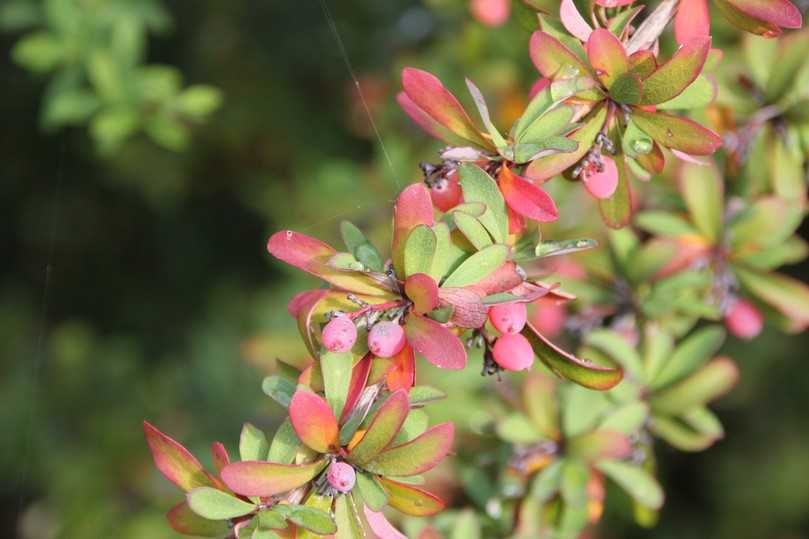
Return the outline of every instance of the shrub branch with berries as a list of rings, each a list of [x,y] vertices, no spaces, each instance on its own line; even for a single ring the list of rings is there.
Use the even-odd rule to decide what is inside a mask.
[[[436,76],[414,67],[403,70],[399,105],[420,128],[446,144],[437,162],[420,164],[423,181],[406,186],[395,199],[390,249],[379,250],[350,221],[340,224],[343,251],[291,229],[275,233],[266,247],[276,259],[323,280],[323,287],[298,293],[288,304],[309,358],[282,362],[261,387],[288,414],[272,438],[248,423],[242,428],[237,461],[217,442],[211,448],[215,471],[207,471],[182,445],[145,422],[145,434],[157,468],[186,495],[167,515],[172,528],[183,534],[237,539],[406,537],[390,520],[414,538],[475,537],[575,538],[601,518],[608,481],[632,497],[638,524],[654,525],[665,497],[655,475],[655,447],[662,442],[682,451],[704,451],[725,434],[709,403],[731,389],[740,375],[735,362],[719,352],[728,331],[737,339],[754,339],[767,322],[792,333],[809,327],[809,287],[776,269],[806,258],[807,246],[795,233],[806,212],[805,156],[809,148],[806,31],[779,37],[783,28],[800,27],[800,13],[787,1],[715,0],[720,12],[740,29],[767,37],[743,37],[745,56],[735,80],[713,75],[723,53],[713,48],[705,0],[666,0],[651,12],[638,1],[525,0],[538,21],[527,51],[539,74],[527,107],[506,133],[497,128],[479,88],[466,80],[480,126]],[[446,394],[418,382],[422,361],[451,372],[467,368],[469,360],[491,383],[477,396],[485,418],[457,444],[453,423],[430,424],[425,406]],[[420,483],[451,452],[459,473],[457,502],[441,516],[446,503]],[[474,1],[473,13],[488,24],[509,16],[508,5]],[[659,38],[672,25],[679,47],[670,56],[660,53]],[[587,203],[597,207],[604,225],[587,228]],[[577,197],[579,183],[591,198]]]

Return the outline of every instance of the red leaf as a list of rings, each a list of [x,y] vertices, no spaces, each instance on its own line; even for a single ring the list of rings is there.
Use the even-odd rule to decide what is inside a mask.
[[[485,148],[492,146],[483,138],[464,109],[452,93],[448,91],[437,77],[425,71],[413,68],[405,68],[402,73],[402,84],[405,92],[410,99],[426,116],[456,135]]]
[[[541,189],[529,181],[511,172],[507,166],[503,166],[498,178],[500,189],[508,206],[515,212],[523,217],[541,222],[552,222],[558,218],[558,210],[552,198]]]
[[[422,273],[417,273],[407,278],[405,285],[405,292],[407,296],[414,304],[414,308],[417,313],[422,314],[429,312],[438,307],[439,301],[439,291],[437,283],[429,275]]]
[[[596,0],[596,4],[600,6],[608,8],[612,8],[624,6],[632,4],[635,0]]]
[[[231,463],[222,470],[222,478],[227,486],[235,493],[245,496],[271,496],[292,490],[305,484],[319,474],[327,464],[326,459],[313,463],[298,465],[287,465],[264,461],[242,461]]]
[[[355,365],[352,371],[352,376],[343,411],[339,423],[342,424],[347,418],[356,404],[365,388],[372,365],[373,355],[369,352]]]
[[[452,323],[460,327],[467,328],[479,328],[483,326],[487,319],[487,310],[478,294],[471,290],[464,288],[448,287],[450,288],[441,288],[439,292],[440,304],[443,307],[447,306],[452,307],[453,311],[450,319]]]
[[[593,30],[592,28],[582,16],[572,0],[562,0],[560,7],[560,14],[561,22],[568,31],[583,42],[586,42]]]
[[[570,76],[574,73],[567,74],[568,69],[577,71],[579,76],[584,76],[590,73],[589,68],[571,51],[555,38],[544,32],[538,31],[533,33],[530,40],[529,49],[530,56],[535,66],[544,77],[553,79],[562,76]]]
[[[221,472],[222,468],[230,463],[230,458],[227,450],[221,442],[214,442],[211,448],[212,460],[217,471]]]
[[[386,384],[391,391],[395,391],[401,389],[410,389],[415,383],[415,354],[413,348],[409,345],[405,345],[401,351],[390,359],[392,364],[386,375]]]
[[[336,448],[339,444],[339,429],[333,413],[326,400],[316,394],[304,389],[298,389],[291,400],[289,408],[289,416],[293,427],[300,440],[310,448],[320,453],[326,453]]]
[[[702,38],[710,36],[710,19],[707,0],[680,0],[680,4],[675,17],[674,26],[675,35],[677,43],[683,44],[694,38]]]
[[[267,246],[268,252],[280,260],[305,271],[326,281],[341,289],[357,293],[379,296],[389,296],[390,292],[372,278],[360,272],[343,271],[332,268],[327,265],[328,261],[336,252],[332,247],[321,241],[303,234],[288,230],[275,233],[269,238]],[[289,308],[297,311],[306,298],[302,298]]]
[[[407,537],[392,526],[383,513],[374,511],[368,507],[364,506],[365,517],[369,526],[375,535],[380,539],[407,539]]]
[[[411,119],[415,123],[430,135],[451,145],[459,146],[468,144],[468,140],[459,137],[431,117],[424,111],[404,92],[400,92],[397,96],[397,101],[400,106]]]
[[[524,280],[522,275],[518,272],[516,263],[507,260],[505,263],[492,273],[480,281],[464,288],[471,291],[482,297],[508,291],[521,284]]]
[[[414,183],[405,188],[398,196],[394,208],[394,226],[392,250],[393,265],[397,275],[404,276],[404,251],[406,240],[412,229],[419,225],[433,226],[434,222],[432,201],[428,190],[423,183]]]
[[[145,436],[156,466],[165,477],[186,492],[198,487],[203,486],[218,488],[218,482],[204,469],[199,461],[183,446],[175,440],[160,431],[148,422],[144,420],[143,425]]]
[[[756,19],[772,24],[779,27],[790,28],[800,28],[802,24],[802,16],[800,10],[793,4],[787,0],[726,0],[729,4],[745,14]]]
[[[466,364],[467,358],[465,347],[454,333],[441,324],[433,320],[411,312],[407,318],[405,326],[408,341],[415,351],[422,355],[433,364],[441,368],[454,369],[463,369]]]
[[[617,78],[628,70],[629,64],[626,52],[620,41],[609,30],[598,28],[593,31],[586,43],[586,50],[590,63],[599,79],[600,79],[608,89]]]

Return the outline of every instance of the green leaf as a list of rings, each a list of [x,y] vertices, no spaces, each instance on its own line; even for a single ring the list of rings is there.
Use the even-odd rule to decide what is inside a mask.
[[[523,386],[522,397],[522,402],[526,412],[532,423],[531,430],[535,430],[548,439],[556,440],[560,438],[557,394],[555,381],[550,377],[536,373],[532,373],[527,376]]]
[[[698,235],[698,231],[686,220],[680,216],[672,213],[658,210],[648,210],[638,213],[635,217],[635,224],[641,229],[652,234],[660,236],[680,236],[684,235],[693,236]]]
[[[428,274],[437,282],[439,282],[458,266],[468,254],[465,250],[460,247],[453,239],[448,225],[442,221],[433,226],[433,230],[436,236],[436,247],[432,265]]]
[[[409,404],[407,393],[404,389],[400,389],[390,395],[379,408],[371,421],[362,438],[347,456],[349,461],[359,466],[363,466],[373,459],[395,439],[409,413]]]
[[[278,428],[274,436],[268,452],[267,460],[273,462],[284,464],[291,464],[301,444],[288,417],[287,416]]]
[[[272,507],[271,509],[260,511],[257,516],[257,530],[276,529],[283,529],[287,527],[286,518],[287,512],[283,510],[279,511]]]
[[[519,142],[526,134],[533,125],[548,111],[553,107],[556,103],[551,96],[550,88],[546,87],[535,95],[531,100],[521,116],[513,126],[512,135],[514,140]]]
[[[445,288],[454,287],[464,287],[478,282],[488,276],[500,267],[507,260],[509,249],[506,245],[490,245],[475,253],[462,262],[460,266],[454,271],[447,278],[441,286]]]
[[[559,348],[537,332],[529,321],[522,333],[529,341],[537,357],[549,368],[554,372],[576,383],[589,388],[605,390],[615,386],[623,378],[623,372],[617,368],[600,366],[575,357]]]
[[[478,219],[470,215],[460,211],[452,212],[453,218],[456,226],[476,249],[480,250],[488,246],[493,244],[492,240],[486,229]]]
[[[764,273],[745,268],[734,266],[734,272],[741,283],[742,287],[789,319],[787,330],[794,331],[801,331],[809,325],[809,287],[804,283],[788,276],[775,273]]]
[[[349,251],[352,252],[355,258],[373,271],[383,271],[384,267],[384,261],[381,255],[378,251],[369,241],[361,230],[348,220],[342,220],[340,227],[341,235],[344,243]]]
[[[359,472],[357,475],[357,487],[366,505],[375,511],[380,511],[388,504],[388,496],[386,491],[374,476],[365,472]]]
[[[412,440],[426,431],[429,425],[429,418],[426,412],[417,408],[416,410],[411,410],[401,428],[393,443],[396,444],[404,443]]]
[[[640,103],[643,91],[643,83],[638,75],[630,72],[626,72],[617,77],[609,89],[610,96],[616,101],[623,104],[632,105]]]
[[[203,517],[212,520],[223,520],[230,519],[246,515],[258,509],[254,504],[246,502],[232,495],[218,489],[209,487],[199,487],[190,491],[187,496],[187,500],[190,507],[194,512]]]
[[[59,127],[63,125],[76,125],[86,122],[102,105],[94,93],[84,90],[77,89],[60,91],[47,95],[42,116],[44,126],[49,127]]]
[[[721,357],[713,360],[693,374],[653,395],[650,402],[654,410],[672,414],[704,404],[720,396],[730,390],[738,382],[739,373],[738,368],[729,358]]]
[[[444,399],[446,395],[443,391],[429,386],[414,386],[409,391],[410,406],[414,407],[423,405],[433,401]]]
[[[320,358],[321,370],[324,382],[326,399],[336,418],[341,418],[346,401],[351,382],[353,363],[353,356],[351,352],[324,352]]]
[[[701,451],[709,447],[723,436],[724,432],[721,424],[714,414],[704,407],[697,407],[687,411],[676,418],[658,414],[654,415],[650,424],[651,431],[677,449],[690,452]]]
[[[642,105],[657,105],[671,100],[684,92],[700,74],[710,49],[711,42],[710,38],[699,39],[694,38],[678,49],[669,61],[662,65],[644,80]]]
[[[297,386],[295,382],[284,377],[275,375],[264,378],[262,385],[262,391],[283,407],[288,408]]]
[[[221,91],[211,86],[203,85],[194,85],[188,87],[177,96],[177,105],[180,110],[187,115],[195,119],[199,120],[203,119],[215,111],[221,105],[223,98]]]
[[[504,440],[512,443],[521,444],[528,444],[535,443],[542,440],[543,436],[539,433],[527,416],[521,413],[516,412],[508,415],[497,422],[496,427],[497,434]]]
[[[715,244],[721,232],[723,222],[724,202],[723,185],[717,169],[713,165],[703,166],[683,162],[680,174],[680,189],[693,223],[704,237]]]
[[[743,253],[746,248],[763,248],[782,244],[801,224],[803,217],[803,203],[787,200],[773,196],[758,199],[733,220],[729,227],[730,231],[731,247],[735,253]]]
[[[468,77],[466,80],[466,84],[480,115],[481,119],[483,122],[496,147],[499,149],[506,146],[506,142],[491,120],[485,100],[481,92]]]
[[[453,523],[452,532],[449,539],[481,539],[481,525],[475,512],[471,509],[466,509],[461,511]]]
[[[597,463],[596,467],[625,490],[641,505],[655,509],[659,509],[663,505],[664,494],[658,482],[651,474],[641,467],[617,460],[605,460]]]
[[[771,71],[766,87],[765,92],[767,103],[775,102],[789,92],[807,61],[806,52],[809,48],[809,39],[804,32],[797,32],[784,37],[780,40],[777,60],[770,65]]]
[[[266,436],[264,432],[253,425],[249,423],[245,423],[241,432],[239,447],[240,460],[266,460],[269,449],[269,444]]]
[[[318,508],[298,505],[296,506],[290,506],[290,510],[286,518],[297,526],[305,528],[317,534],[323,535],[332,534],[337,532],[337,527],[334,521],[328,513]]]
[[[643,402],[632,402],[616,408],[610,412],[600,424],[599,429],[602,430],[619,432],[628,435],[636,434],[641,428],[649,416],[649,406]]]
[[[11,55],[16,63],[34,72],[43,73],[53,70],[65,59],[66,47],[56,35],[45,31],[41,31],[26,35],[17,42],[12,50]]]
[[[636,379],[642,375],[642,364],[641,359],[634,347],[629,344],[623,337],[612,331],[603,329],[590,332],[585,336],[585,341],[588,346],[593,347],[604,352],[609,355],[611,359],[623,367],[626,372]]]
[[[436,249],[437,240],[432,228],[426,225],[418,225],[412,229],[406,241],[404,253],[404,258],[405,276],[410,276],[417,273],[422,273],[429,274],[432,264]]]
[[[525,144],[538,144],[551,137],[563,134],[571,129],[573,116],[573,108],[561,105],[545,111],[539,116],[534,119],[531,123],[524,126],[515,137],[515,141]],[[548,89],[535,96],[535,99],[540,98],[544,100],[542,96]]]
[[[651,388],[661,388],[671,384],[689,375],[706,362],[718,351],[725,339],[725,332],[722,327],[714,325],[703,328],[694,332],[678,345],[671,356],[655,378],[651,380]]]
[[[373,460],[365,465],[366,470],[380,475],[406,477],[412,475],[417,475],[433,468],[450,450],[454,434],[454,428],[452,423],[443,423],[432,427],[420,436],[410,442],[393,447],[382,452]]]
[[[636,123],[630,118],[624,131],[621,139],[623,152],[627,155],[634,158],[652,153],[654,143],[651,137],[638,127]]]
[[[337,528],[335,539],[363,539],[365,535],[353,498],[349,495],[341,495],[336,498],[334,515]]]
[[[577,252],[594,248],[598,246],[597,240],[586,238],[578,238],[567,240],[543,240],[538,243],[535,249],[535,254],[538,258],[571,254]]]
[[[223,537],[228,533],[229,529],[226,521],[214,521],[206,519],[193,512],[185,500],[174,506],[167,512],[166,517],[172,528],[179,533],[202,537]]]
[[[496,243],[505,243],[508,236],[508,219],[504,199],[496,183],[489,175],[476,165],[465,163],[460,165],[458,169],[465,202],[479,202],[485,204],[487,210],[479,219],[493,237]]]
[[[666,110],[685,109],[693,109],[706,107],[713,102],[717,94],[717,89],[716,84],[704,75],[699,75],[682,93],[670,100],[657,105],[658,109]]]
[[[560,492],[563,500],[568,504],[572,506],[586,506],[588,500],[587,485],[589,481],[590,475],[588,468],[583,462],[570,458],[566,458],[561,471],[560,484]]]
[[[564,463],[564,461],[556,460],[540,471],[532,482],[531,489],[531,496],[541,502],[545,502],[553,498],[559,490],[561,483],[561,479]]]

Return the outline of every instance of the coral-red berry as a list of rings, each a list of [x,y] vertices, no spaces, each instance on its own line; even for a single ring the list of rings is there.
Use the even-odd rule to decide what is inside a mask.
[[[495,328],[502,333],[507,334],[512,334],[519,333],[524,328],[527,318],[527,306],[523,303],[508,303],[493,306],[489,309],[488,316],[490,321]]]
[[[534,363],[534,354],[531,346],[527,339],[520,334],[504,334],[497,339],[493,347],[492,351],[495,362],[501,367],[506,370],[516,371],[528,369]]]
[[[431,186],[430,193],[433,204],[442,212],[446,212],[460,203],[462,198],[462,193],[457,174],[454,170],[449,174],[436,180]]]

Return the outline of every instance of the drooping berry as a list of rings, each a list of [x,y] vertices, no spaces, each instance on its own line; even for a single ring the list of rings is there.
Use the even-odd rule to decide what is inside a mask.
[[[433,204],[442,212],[446,212],[457,205],[461,202],[462,194],[457,172],[453,171],[443,177],[439,178],[433,182],[430,188],[430,193]]]
[[[527,308],[525,303],[511,303],[495,305],[489,309],[488,316],[490,321],[499,332],[506,334],[512,334],[519,333],[524,328],[527,318]]]
[[[534,352],[528,340],[520,334],[505,334],[498,337],[492,349],[493,356],[498,365],[504,369],[514,371],[524,370],[530,368],[534,361]]]
[[[375,356],[383,358],[391,357],[397,354],[402,350],[406,343],[406,337],[403,329],[398,323],[387,321],[382,321],[374,325],[369,332],[368,337],[368,345],[369,349]]]
[[[322,332],[322,340],[323,344],[329,351],[336,352],[345,352],[350,351],[357,339],[357,329],[353,322],[346,316],[337,316],[327,323]]]
[[[353,489],[356,479],[356,474],[354,469],[351,465],[344,462],[335,461],[330,464],[327,474],[327,479],[330,486],[341,493],[348,493]]]
[[[746,300],[742,299],[735,299],[725,315],[725,324],[729,331],[735,336],[744,340],[749,340],[757,336],[761,331],[763,327],[763,317],[761,313],[753,304]]]

